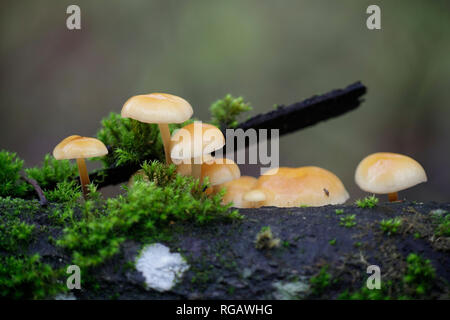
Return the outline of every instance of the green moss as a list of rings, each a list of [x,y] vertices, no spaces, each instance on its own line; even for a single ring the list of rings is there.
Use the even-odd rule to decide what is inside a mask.
[[[90,190],[91,198],[83,204],[81,209],[84,218],[76,223],[65,228],[63,237],[57,241],[58,245],[72,251],[74,263],[82,267],[88,267],[97,265],[116,254],[119,250],[121,243],[128,238],[144,241],[150,241],[165,234],[169,231],[171,222],[184,221],[190,221],[194,223],[204,223],[221,218],[230,219],[236,219],[241,217],[237,211],[230,211],[228,206],[221,205],[222,193],[209,197],[203,193],[204,186],[191,177],[186,177],[175,174],[175,165],[167,166],[155,161],[151,163],[145,163],[142,167],[144,171],[149,177],[150,182],[136,181],[128,191],[126,195],[104,201],[95,197],[95,190]]]
[[[379,200],[378,198],[373,195],[371,196],[365,197],[364,199],[360,199],[356,200],[355,204],[359,207],[362,208],[373,208],[378,204]]]
[[[13,218],[4,223],[0,224],[0,249],[13,252],[19,248],[25,246],[33,239],[32,234],[33,234],[34,226],[26,223],[22,221],[18,218]]]
[[[336,209],[335,211],[336,215],[342,215],[344,212],[344,210],[342,209]]]
[[[5,197],[9,196],[16,197],[23,197],[30,188],[24,181],[20,180],[20,172],[22,169],[24,161],[17,157],[16,153],[12,153],[1,149],[0,154],[0,197]]]
[[[398,218],[388,219],[383,219],[380,223],[380,227],[383,233],[387,234],[388,235],[396,234],[402,225],[402,221],[401,219],[397,217]]]
[[[361,289],[351,293],[347,290],[346,290],[338,296],[338,299],[361,300],[365,300],[412,299],[427,297],[434,283],[436,276],[435,270],[428,259],[424,259],[419,255],[411,252],[406,259],[406,267],[400,277],[392,280],[388,280],[381,283],[381,288],[372,290],[368,289],[365,282]]]
[[[69,207],[73,207],[82,194],[80,185],[75,181],[64,181],[56,184],[56,189],[44,191],[46,197],[48,201],[53,202],[63,203]]]
[[[101,158],[106,167],[128,164],[138,164],[142,163],[146,160],[158,160],[162,161],[164,158],[163,146],[158,126],[154,124],[143,123],[129,118],[122,118],[120,114],[112,112],[108,117],[104,118],[101,122],[102,126],[97,135],[98,139],[102,141],[105,145],[113,151]],[[193,121],[189,120],[181,124],[170,124],[169,127],[171,132]]]
[[[222,99],[218,100],[211,105],[210,110],[212,116],[211,119],[211,123],[221,128],[235,128],[238,124],[237,117],[241,114],[248,111],[253,110],[249,103],[244,103],[242,96],[235,98],[228,94]]]
[[[321,268],[318,274],[310,278],[309,282],[311,291],[314,295],[320,295],[331,285],[332,281],[332,277],[330,273],[328,273],[328,268],[330,268],[326,265]]]
[[[351,214],[353,215],[348,215],[340,218],[340,225],[345,227],[347,228],[351,228],[355,226],[356,224],[356,218],[355,214]]]
[[[26,168],[25,171],[28,177],[35,179],[42,189],[51,189],[55,187],[58,183],[67,182],[77,176],[77,166],[73,163],[68,160],[57,160],[52,156],[50,154],[46,154],[43,161],[42,165],[40,167]]]
[[[338,240],[335,239],[331,239],[333,240],[329,240],[329,244],[333,246],[336,245],[336,241]]]
[[[391,298],[388,294],[388,290],[389,284],[385,286],[382,285],[380,289],[368,289],[367,286],[363,286],[360,290],[350,293],[346,290],[338,296],[338,299],[343,300],[390,300]]]
[[[416,296],[422,296],[428,293],[432,286],[436,275],[435,269],[431,264],[430,260],[424,259],[419,255],[414,253],[410,253],[406,259],[407,267],[405,275],[403,278],[403,282],[407,288],[411,289]]]
[[[62,282],[56,280],[61,276],[60,272],[52,269],[50,265],[41,262],[39,255],[35,255],[23,257],[5,256],[0,256],[0,297],[12,299],[39,299],[50,298],[58,293],[67,290]]]
[[[433,213],[435,225],[435,234],[438,236],[450,237],[450,214],[449,212],[445,212],[437,211],[437,213]]]

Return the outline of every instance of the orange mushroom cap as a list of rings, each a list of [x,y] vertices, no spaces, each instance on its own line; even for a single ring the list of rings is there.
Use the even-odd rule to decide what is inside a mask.
[[[244,196],[244,200],[262,201],[262,205],[266,206],[291,207],[303,205],[316,206],[321,206],[331,204],[340,204],[348,200],[349,195],[341,181],[338,177],[329,171],[318,167],[311,166],[296,168],[277,168],[277,173],[273,174],[271,169],[259,178],[254,190]]]
[[[160,123],[164,124],[175,123],[182,123],[190,118],[193,114],[193,110],[190,104],[182,98],[177,96],[165,93],[153,93],[149,94],[133,96],[126,101],[121,112],[121,116],[134,119],[146,123]]]
[[[361,189],[367,192],[379,194],[384,194],[397,192],[427,181],[427,177],[424,169],[416,160],[404,155],[393,153],[375,153],[368,156],[361,161],[358,166],[355,173],[355,181]]]
[[[250,208],[255,207],[255,202],[247,201],[243,198],[244,194],[254,188],[257,183],[257,179],[253,177],[247,176],[242,176],[238,178],[216,186],[216,190],[226,189],[226,192],[222,201],[223,204],[227,204],[232,202],[234,207],[239,208]]]
[[[84,137],[77,135],[73,135],[68,137],[63,140],[54,148],[53,153],[54,158],[58,160],[65,159],[90,158],[102,156],[108,153],[106,146],[99,140],[95,138],[88,137]]]

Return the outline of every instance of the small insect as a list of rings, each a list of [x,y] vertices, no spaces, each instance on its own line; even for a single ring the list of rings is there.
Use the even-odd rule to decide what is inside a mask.
[[[329,191],[325,188],[323,188],[323,190],[326,196],[329,197]]]

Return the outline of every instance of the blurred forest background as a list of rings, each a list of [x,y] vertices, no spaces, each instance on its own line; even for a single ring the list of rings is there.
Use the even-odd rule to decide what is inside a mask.
[[[0,75],[0,148],[17,152],[30,167],[39,164],[45,153],[50,153],[60,140],[71,134],[94,136],[98,129],[101,118],[113,111],[119,112],[126,99],[133,95],[160,91],[176,94],[188,100],[194,108],[194,116],[208,121],[210,104],[227,93],[244,96],[253,106],[252,115],[271,110],[275,104],[289,104],[361,80],[369,89],[366,100],[360,108],[343,116],[280,138],[280,166],[317,165],[330,170],[340,177],[354,199],[363,195],[354,182],[354,170],[361,159],[369,153],[383,151],[404,153],[418,160],[427,171],[429,182],[401,194],[411,199],[450,201],[450,1],[410,1],[238,0],[217,1],[205,0],[180,1],[176,0],[127,1],[107,0],[48,1],[15,0],[1,2]],[[82,31],[69,31],[66,27],[66,7],[74,3],[81,7]],[[377,3],[381,8],[382,29],[373,31],[366,29],[366,7]],[[243,174],[256,172],[255,168],[242,168]]]

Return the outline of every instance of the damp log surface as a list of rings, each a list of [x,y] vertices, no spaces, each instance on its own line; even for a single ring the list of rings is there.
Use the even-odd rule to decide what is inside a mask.
[[[435,236],[434,211],[450,211],[450,203],[427,203],[399,202],[382,204],[372,209],[362,209],[353,205],[343,206],[329,206],[314,208],[282,208],[268,207],[240,210],[245,217],[241,222],[223,223],[213,223],[205,226],[185,225],[173,226],[176,231],[173,239],[161,242],[170,248],[171,252],[180,252],[187,260],[189,267],[176,286],[166,292],[160,292],[144,287],[144,276],[140,272],[126,266],[134,262],[139,251],[145,244],[128,241],[121,247],[121,253],[103,266],[91,271],[90,276],[96,279],[97,286],[95,290],[87,285],[73,292],[77,299],[108,299],[112,297],[122,299],[335,299],[346,290],[351,292],[361,289],[367,278],[366,267],[373,264],[380,267],[383,281],[402,281],[406,267],[406,257],[413,252],[429,260],[436,271],[436,276],[428,291],[422,298],[429,299],[449,299],[449,289],[445,282],[450,282],[450,238]],[[281,240],[280,248],[257,250],[254,242],[259,230],[270,225],[273,235]],[[309,279],[317,273],[326,265],[331,276],[330,283],[321,293],[312,294]],[[71,261],[61,250],[47,245],[33,248],[48,261],[56,260]],[[397,233],[390,236],[380,231],[379,221],[395,217],[402,219],[402,226]],[[340,225],[340,218],[348,214],[355,214],[356,226],[349,228]],[[400,294],[409,295],[408,289],[396,284],[391,295]],[[337,215],[335,209],[344,209],[344,215]]]

